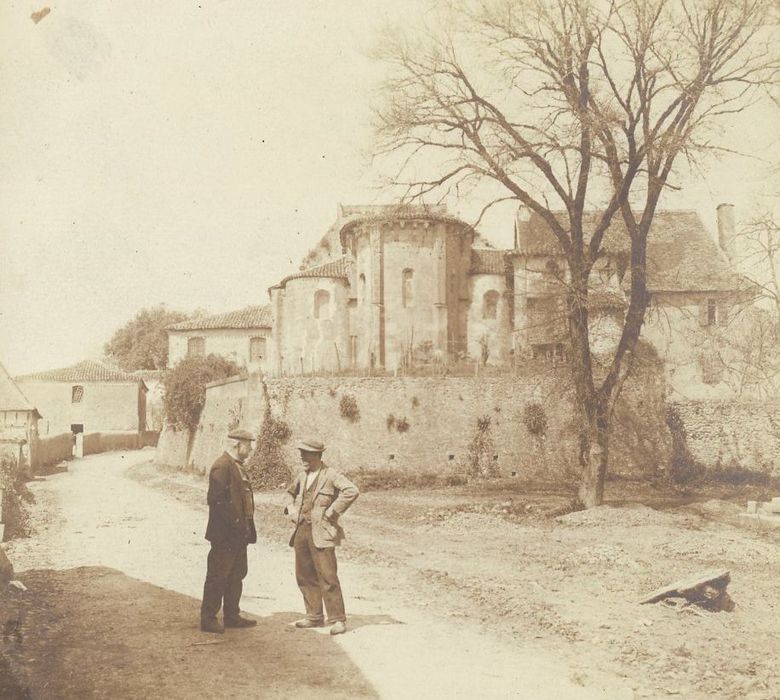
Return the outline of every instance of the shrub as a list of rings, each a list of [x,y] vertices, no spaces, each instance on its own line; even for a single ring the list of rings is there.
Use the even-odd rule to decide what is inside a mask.
[[[2,514],[5,527],[3,539],[8,540],[20,537],[26,537],[30,534],[29,515],[25,504],[33,501],[34,497],[26,486],[15,461],[9,457],[3,457],[0,463],[0,488],[2,492]]]
[[[408,431],[410,427],[410,425],[406,417],[396,418],[395,424],[395,428],[398,433],[404,433]]]
[[[291,430],[288,424],[282,420],[274,417],[267,409],[258,437],[255,449],[248,459],[246,463],[252,485],[256,488],[276,488],[290,480],[291,472],[283,447],[288,441],[291,435]]]
[[[477,419],[475,434],[468,446],[465,467],[466,473],[469,478],[493,478],[498,476],[498,466],[492,458],[494,451],[494,444],[491,429],[491,417],[486,415]]]
[[[212,355],[200,358],[185,358],[164,375],[164,403],[167,423],[179,430],[195,430],[205,401],[207,383],[233,376],[239,373],[240,369],[235,363],[217,355]]]
[[[523,421],[526,428],[530,434],[539,437],[544,437],[548,429],[548,422],[546,414],[542,405],[536,402],[525,405],[523,416]]]
[[[387,431],[391,431],[394,429],[396,420],[394,414],[389,414],[386,420]]]
[[[341,417],[353,423],[360,421],[360,412],[355,396],[350,394],[343,394],[340,400],[339,407]]]

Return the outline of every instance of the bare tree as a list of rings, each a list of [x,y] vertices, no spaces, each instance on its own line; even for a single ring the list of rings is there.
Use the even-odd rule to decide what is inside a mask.
[[[770,300],[773,307],[776,323],[780,325],[780,223],[771,208],[765,208],[749,219],[741,229],[739,236],[742,240],[742,266],[749,269],[747,276],[755,285],[757,294]]]
[[[458,3],[442,25],[417,40],[402,32],[389,32],[376,53],[392,70],[377,108],[378,152],[396,164],[395,184],[404,187],[406,199],[447,196],[471,187],[473,196],[490,194],[483,212],[498,201],[515,198],[549,225],[566,262],[566,318],[580,428],[581,499],[587,507],[601,503],[608,464],[610,421],[647,308],[646,259],[648,233],[662,192],[672,184],[673,167],[678,159],[691,163],[714,149],[712,125],[746,108],[776,71],[767,29],[763,27],[770,0],[480,0]],[[588,285],[592,267],[602,254],[601,242],[614,217],[622,222],[630,239],[630,297],[619,343],[604,373],[594,374],[588,323]],[[587,230],[583,213],[596,204],[600,210],[596,224]]]

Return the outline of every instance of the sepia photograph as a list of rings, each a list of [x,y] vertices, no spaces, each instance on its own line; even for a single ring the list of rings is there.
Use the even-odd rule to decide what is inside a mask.
[[[257,698],[429,700],[778,700],[780,686],[780,0],[10,0],[0,2],[0,642],[0,697],[7,700]]]

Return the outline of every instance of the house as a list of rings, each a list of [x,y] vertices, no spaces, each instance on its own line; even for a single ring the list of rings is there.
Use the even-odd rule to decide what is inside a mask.
[[[253,370],[267,370],[268,353],[272,324],[270,304],[248,307],[235,311],[215,315],[199,317],[174,324],[167,328],[169,343],[169,366],[173,366],[185,357],[194,357],[217,354],[233,361],[240,366]]]
[[[647,259],[647,284],[650,300],[641,337],[650,342],[664,359],[670,383],[681,388],[696,385],[716,386],[721,382],[724,366],[718,359],[717,339],[752,296],[750,287],[734,268],[733,257],[736,246],[733,205],[721,204],[716,211],[718,242],[711,237],[697,213],[693,211],[660,211],[655,214],[648,240]],[[563,352],[563,326],[548,323],[554,306],[560,303],[560,285],[565,283],[563,258],[551,230],[541,217],[521,212],[515,225],[515,249],[508,254],[512,258],[514,299],[513,346],[527,349],[534,355],[550,351]],[[622,219],[616,217],[605,233],[602,243],[603,254],[592,271],[589,299],[594,320],[591,335],[592,346],[604,345],[606,352],[611,349],[622,324],[630,283],[628,264],[630,244]],[[585,221],[595,228],[598,213],[591,213]],[[604,338],[612,334],[612,344]]]
[[[18,444],[24,457],[29,465],[31,461],[30,449],[38,436],[38,423],[41,418],[39,411],[20,389],[8,373],[4,366],[0,362],[0,441]]]
[[[80,433],[140,433],[146,430],[146,396],[147,388],[143,380],[121,370],[93,361],[85,361],[70,367],[23,375],[15,378],[17,385],[42,412],[44,417],[40,425],[40,436],[55,435],[67,432]]]

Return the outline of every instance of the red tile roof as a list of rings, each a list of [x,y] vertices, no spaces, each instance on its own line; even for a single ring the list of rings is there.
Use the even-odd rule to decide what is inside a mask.
[[[256,306],[251,306],[238,310],[215,315],[195,318],[179,322],[166,328],[170,331],[206,330],[221,329],[239,329],[272,328],[272,316],[270,304]]]
[[[345,256],[336,260],[328,262],[318,266],[306,269],[283,278],[279,283],[271,288],[276,288],[285,286],[287,282],[294,279],[307,278],[331,278],[348,280],[349,268],[351,263],[349,258]]]
[[[742,285],[739,277],[729,264],[724,254],[708,233],[697,213],[693,211],[658,211],[655,216],[648,239],[648,288],[652,291],[728,291],[740,289]],[[529,221],[518,223],[518,252],[529,255],[555,255],[561,253],[558,244],[547,224],[539,215],[532,214]],[[628,251],[630,246],[628,235],[622,220],[615,216],[603,239],[602,249],[607,252],[615,253]],[[585,229],[592,231],[599,220],[600,212],[588,212],[585,216]],[[561,222],[565,221],[565,214],[557,211],[555,215]]]
[[[28,374],[15,377],[16,381],[70,382],[120,382],[135,383],[142,381],[131,374],[96,361],[84,361],[70,367]]]
[[[471,253],[471,259],[470,274],[498,274],[503,275],[507,274],[507,260],[506,256],[509,251],[504,250],[486,249],[480,249],[474,248]]]

